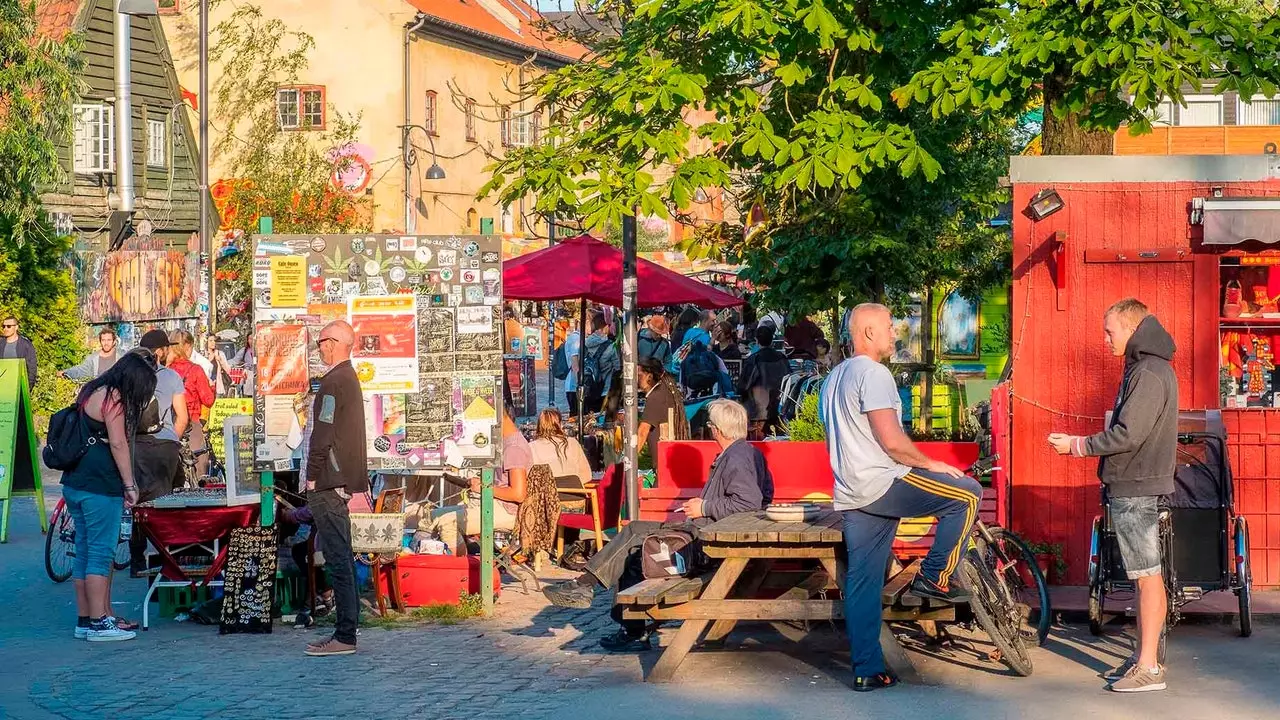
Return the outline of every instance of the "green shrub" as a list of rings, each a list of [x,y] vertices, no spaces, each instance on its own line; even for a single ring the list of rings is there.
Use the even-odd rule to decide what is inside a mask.
[[[825,442],[825,429],[818,414],[819,397],[818,393],[810,393],[803,397],[797,409],[796,417],[788,423],[787,428],[789,436],[792,441],[805,442]]]

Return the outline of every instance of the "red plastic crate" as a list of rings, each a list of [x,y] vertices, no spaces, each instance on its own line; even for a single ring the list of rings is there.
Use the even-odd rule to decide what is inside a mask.
[[[427,555],[404,555],[398,560],[401,590],[405,605],[409,607],[420,607],[430,605],[455,605],[459,603],[461,593],[476,594],[480,593],[480,560],[479,556]],[[500,574],[496,565],[493,572],[493,585],[495,596],[500,593]],[[388,593],[388,579],[385,575],[379,579],[384,593]]]

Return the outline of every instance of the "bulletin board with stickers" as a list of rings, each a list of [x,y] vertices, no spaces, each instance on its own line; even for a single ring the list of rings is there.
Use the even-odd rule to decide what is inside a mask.
[[[254,414],[255,471],[291,470],[299,467],[314,391],[325,371],[316,344],[321,328],[333,319],[347,320],[356,334],[351,361],[364,391],[369,469],[410,473],[452,468],[501,468],[502,336],[501,237],[373,235],[264,235],[257,238],[253,267],[256,373]]]

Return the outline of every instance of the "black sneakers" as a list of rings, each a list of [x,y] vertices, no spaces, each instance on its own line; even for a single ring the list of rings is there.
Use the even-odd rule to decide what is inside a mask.
[[[919,574],[917,574],[912,581],[909,589],[909,593],[922,597],[932,598],[954,603],[967,602],[970,598],[970,594],[955,584],[951,584],[947,587],[943,587]]]
[[[579,583],[575,580],[570,580],[546,586],[542,591],[545,597],[553,604],[560,607],[582,609],[590,608],[595,593],[592,586]]]
[[[598,641],[601,647],[611,652],[637,652],[646,651],[652,648],[651,633],[646,633],[639,636],[630,635],[625,629],[620,629],[615,633],[605,637]]]
[[[898,684],[898,679],[891,673],[885,672],[866,677],[855,677],[853,689],[857,692],[869,692],[892,687]]]

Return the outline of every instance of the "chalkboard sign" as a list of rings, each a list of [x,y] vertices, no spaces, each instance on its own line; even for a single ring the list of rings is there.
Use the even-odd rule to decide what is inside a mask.
[[[277,550],[278,542],[276,527],[233,528],[229,541],[224,579],[224,593],[219,634],[250,633],[259,634],[272,632],[272,608],[278,557]]]

